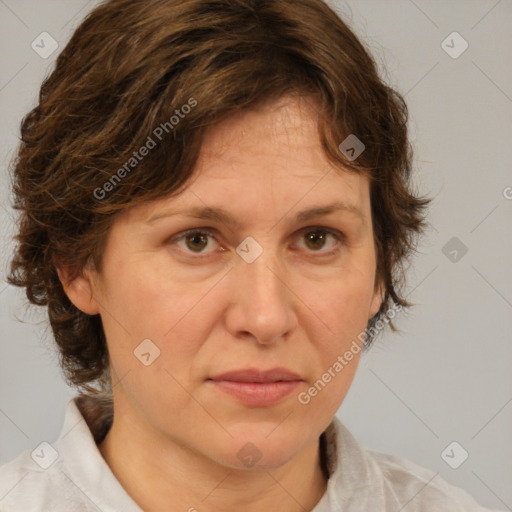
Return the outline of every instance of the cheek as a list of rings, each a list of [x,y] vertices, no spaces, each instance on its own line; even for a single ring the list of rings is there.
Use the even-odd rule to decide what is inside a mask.
[[[323,326],[322,332],[329,333],[325,342],[331,349],[339,350],[347,343],[356,338],[359,333],[365,329],[368,321],[370,306],[373,295],[373,274],[356,270],[344,272],[342,277],[325,282],[318,286],[310,287],[306,295],[308,302],[317,319]],[[312,331],[318,333],[316,337],[318,338],[319,331]]]
[[[167,275],[164,263],[153,258],[150,265],[140,260],[117,262],[112,267],[107,291],[101,299],[104,304],[103,322],[108,341],[110,354],[113,365],[124,374],[129,369],[140,370],[139,363],[135,358],[139,345],[148,338],[155,347],[148,345],[155,353],[160,352],[154,364],[155,368],[161,366],[182,375],[190,371],[195,354],[199,351],[212,328],[212,324],[219,315],[220,300],[214,287],[216,280],[210,279],[200,282],[191,282],[179,277]]]
[[[307,336],[314,351],[311,361],[316,361],[312,366],[313,371],[310,375],[311,402],[310,407],[334,414],[348,391],[356,372],[361,354],[362,340],[368,320],[369,305],[371,301],[373,289],[373,275],[354,270],[344,272],[343,277],[325,282],[318,286],[309,285],[306,303],[314,314],[309,316],[310,321],[305,324]],[[307,290],[303,288],[302,294]]]
[[[192,309],[200,296],[200,292],[194,284],[189,285],[165,271],[166,265],[162,258],[151,258],[149,255],[147,259],[139,258],[128,261],[112,261],[110,268],[110,277],[105,295],[105,303],[111,306],[116,313],[116,319],[129,331],[145,337],[153,336],[160,339]]]
[[[161,426],[169,425],[173,418],[173,411],[198,407],[188,392],[196,370],[195,360],[212,328],[212,324],[218,316],[219,298],[215,293],[207,293],[214,283],[187,283],[182,280],[164,277],[162,269],[153,259],[151,266],[139,262],[127,262],[117,265],[104,298],[108,313],[102,315],[107,338],[111,365],[118,379],[123,379],[118,391],[132,397],[144,411],[145,415]]]

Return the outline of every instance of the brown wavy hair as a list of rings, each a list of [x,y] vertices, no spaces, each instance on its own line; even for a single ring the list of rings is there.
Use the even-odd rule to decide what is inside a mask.
[[[186,185],[192,175],[205,131],[236,112],[254,109],[264,102],[290,94],[314,97],[320,107],[318,126],[321,142],[328,158],[337,165],[369,177],[377,263],[377,278],[385,284],[384,300],[378,313],[369,322],[372,327],[394,303],[410,307],[403,295],[405,264],[426,224],[424,211],[430,200],[414,194],[411,186],[412,152],[407,133],[408,110],[401,94],[381,81],[374,59],[339,16],[323,0],[110,0],[96,7],[82,22],[56,61],[55,68],[41,86],[38,104],[22,121],[20,146],[13,164],[14,206],[20,213],[16,249],[8,282],[26,288],[27,297],[33,304],[46,306],[67,382],[92,392],[92,383],[108,390],[109,374],[106,340],[99,315],[89,316],[77,309],[66,296],[57,273],[57,266],[65,268],[71,278],[78,275],[89,260],[100,271],[103,245],[116,214],[140,203],[172,194]],[[355,134],[367,147],[355,161],[348,160],[338,146],[349,134]],[[147,143],[150,136],[156,144],[144,158],[135,160],[134,152]],[[165,135],[157,141],[154,128],[166,126]],[[367,334],[366,345],[372,343],[373,335]]]

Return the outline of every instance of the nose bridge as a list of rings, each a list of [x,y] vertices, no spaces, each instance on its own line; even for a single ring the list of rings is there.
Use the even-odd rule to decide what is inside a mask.
[[[284,286],[283,279],[279,274],[282,273],[282,266],[278,260],[278,256],[272,248],[267,247],[251,262],[243,259],[238,262],[238,271],[240,278],[244,283],[254,303],[261,301],[265,304],[276,302],[276,306],[285,300]]]
[[[235,320],[232,324],[237,331],[249,332],[261,342],[270,342],[285,334],[293,326],[293,316],[291,296],[286,283],[284,266],[280,260],[278,251],[270,247],[265,247],[254,260],[246,259],[242,255],[235,265],[235,285],[238,289],[235,295],[237,299]]]
[[[285,299],[285,294],[283,277],[279,275],[282,271],[282,267],[277,260],[276,256],[270,254],[269,250],[264,256],[263,254],[251,263],[246,263],[242,265],[241,273],[245,275],[249,285],[253,291],[253,297],[263,299],[267,304],[274,301],[283,302]]]

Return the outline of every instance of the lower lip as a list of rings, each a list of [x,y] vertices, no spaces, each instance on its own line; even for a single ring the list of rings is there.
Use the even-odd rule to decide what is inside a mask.
[[[232,396],[244,404],[256,407],[264,407],[276,404],[292,393],[300,383],[302,381],[286,381],[259,383],[255,382],[221,381],[209,380],[218,389]]]

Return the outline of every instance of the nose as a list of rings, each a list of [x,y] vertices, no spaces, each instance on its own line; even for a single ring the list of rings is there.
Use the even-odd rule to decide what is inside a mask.
[[[230,276],[231,284],[230,302],[225,319],[227,330],[236,338],[251,338],[262,344],[270,344],[284,338],[292,332],[297,323],[291,279],[290,275],[279,262],[277,256],[273,256],[269,250],[265,250],[253,263],[248,263],[241,258],[237,260]]]

